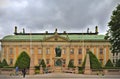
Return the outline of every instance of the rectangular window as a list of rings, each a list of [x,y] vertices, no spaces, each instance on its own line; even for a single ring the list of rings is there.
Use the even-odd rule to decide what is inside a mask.
[[[66,54],[66,49],[64,49],[62,50],[63,54]]]
[[[11,57],[10,61],[10,65],[14,64],[13,63],[13,59]]]
[[[78,62],[78,64],[81,64],[82,63],[82,59],[79,59]]]
[[[42,50],[40,49],[38,49],[38,54],[42,54]]]
[[[116,53],[113,53],[113,57],[115,54]]]
[[[69,60],[73,63],[74,66],[74,59]]]
[[[50,54],[50,49],[48,47],[46,50],[46,54]]]
[[[50,60],[51,59],[46,59],[46,64],[49,64]]]
[[[41,62],[41,59],[38,59],[38,64],[42,63]]]
[[[100,48],[100,54],[103,54],[103,48]]]
[[[103,59],[100,59],[100,63],[103,63]]]
[[[116,53],[116,56],[118,56],[118,53]]]
[[[63,59],[63,64],[67,63],[66,62],[66,59]]]
[[[86,50],[86,53],[90,52],[89,51],[88,47]]]
[[[70,49],[70,54],[74,54],[74,49],[72,49],[74,48]]]
[[[34,49],[32,48],[30,52],[32,54],[34,54]]]
[[[82,54],[82,49],[78,49],[78,54]]]
[[[8,49],[10,50],[10,54],[13,54],[13,48]]]
[[[114,59],[113,58],[113,63],[115,63]]]

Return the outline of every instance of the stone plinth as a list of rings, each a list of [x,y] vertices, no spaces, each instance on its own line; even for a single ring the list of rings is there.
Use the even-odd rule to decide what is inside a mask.
[[[34,75],[35,73],[34,63],[34,59],[32,55],[31,57],[30,64],[29,73],[30,75]]]
[[[90,65],[90,61],[89,54],[87,54],[85,66],[85,69],[84,74],[90,75],[91,73]]]
[[[57,72],[61,72],[62,70],[62,64],[63,62],[62,57],[55,57],[54,60],[54,71]]]
[[[29,72],[30,75],[34,75],[35,73],[35,68],[34,67],[30,67]]]
[[[40,74],[43,74],[43,69],[41,64],[40,69]]]
[[[78,71],[78,67],[75,68],[75,73],[78,74],[79,72]]]

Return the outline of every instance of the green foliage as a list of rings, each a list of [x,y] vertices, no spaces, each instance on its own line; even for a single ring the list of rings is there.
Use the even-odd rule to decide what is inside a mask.
[[[8,64],[6,60],[4,59],[3,58],[2,64],[3,68],[4,66],[8,66]]]
[[[74,62],[73,64],[72,60],[70,60],[68,66],[70,68],[74,68]]]
[[[3,66],[1,60],[0,63],[0,68],[4,67]]]
[[[44,59],[42,59],[40,63],[40,66],[41,64],[43,68],[46,68],[46,65]]]
[[[110,59],[109,59],[105,65],[105,68],[113,68],[113,65]]]
[[[24,51],[19,55],[19,58],[18,56],[17,60],[15,64],[15,68],[17,66],[21,69],[25,68],[29,68],[30,64],[30,58],[28,54]]]
[[[83,70],[85,68],[86,58],[86,57],[85,55],[84,62],[82,64]]]
[[[90,51],[87,53],[89,53],[90,61],[90,67],[93,69],[101,69],[102,67],[96,56]]]
[[[120,58],[116,63],[116,67],[120,67]]]
[[[120,36],[120,4],[118,4],[118,5],[114,11],[113,12],[111,17],[111,21],[108,23],[109,29],[107,32],[105,39],[108,39],[110,41],[111,45],[111,49],[112,53],[120,53],[120,40],[119,42]]]

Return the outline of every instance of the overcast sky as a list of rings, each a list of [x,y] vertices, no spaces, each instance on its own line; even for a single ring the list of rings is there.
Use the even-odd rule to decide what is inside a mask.
[[[120,0],[0,0],[0,38],[2,38],[7,35],[15,33],[14,32],[14,27],[17,26],[18,28],[18,32],[22,32],[22,29],[25,28],[25,31],[28,32],[43,32],[47,31],[50,32],[54,32],[55,28],[58,28],[58,32],[64,32],[62,31],[73,32],[86,32],[86,31],[89,26],[90,30],[90,31],[94,32],[95,25],[99,27],[99,33],[101,34],[105,34],[107,29],[108,23],[112,14],[112,12],[120,2]]]

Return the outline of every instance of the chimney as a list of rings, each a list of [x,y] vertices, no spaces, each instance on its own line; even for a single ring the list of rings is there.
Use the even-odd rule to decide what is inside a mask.
[[[99,34],[98,33],[98,26],[96,26],[95,29],[95,33]]]
[[[23,34],[25,34],[25,29],[23,27]]]
[[[15,26],[14,34],[17,34],[17,26]]]
[[[46,34],[48,34],[48,31],[46,31]]]
[[[89,28],[87,28],[87,33],[89,33]]]
[[[66,31],[62,32],[65,34],[66,34]]]

